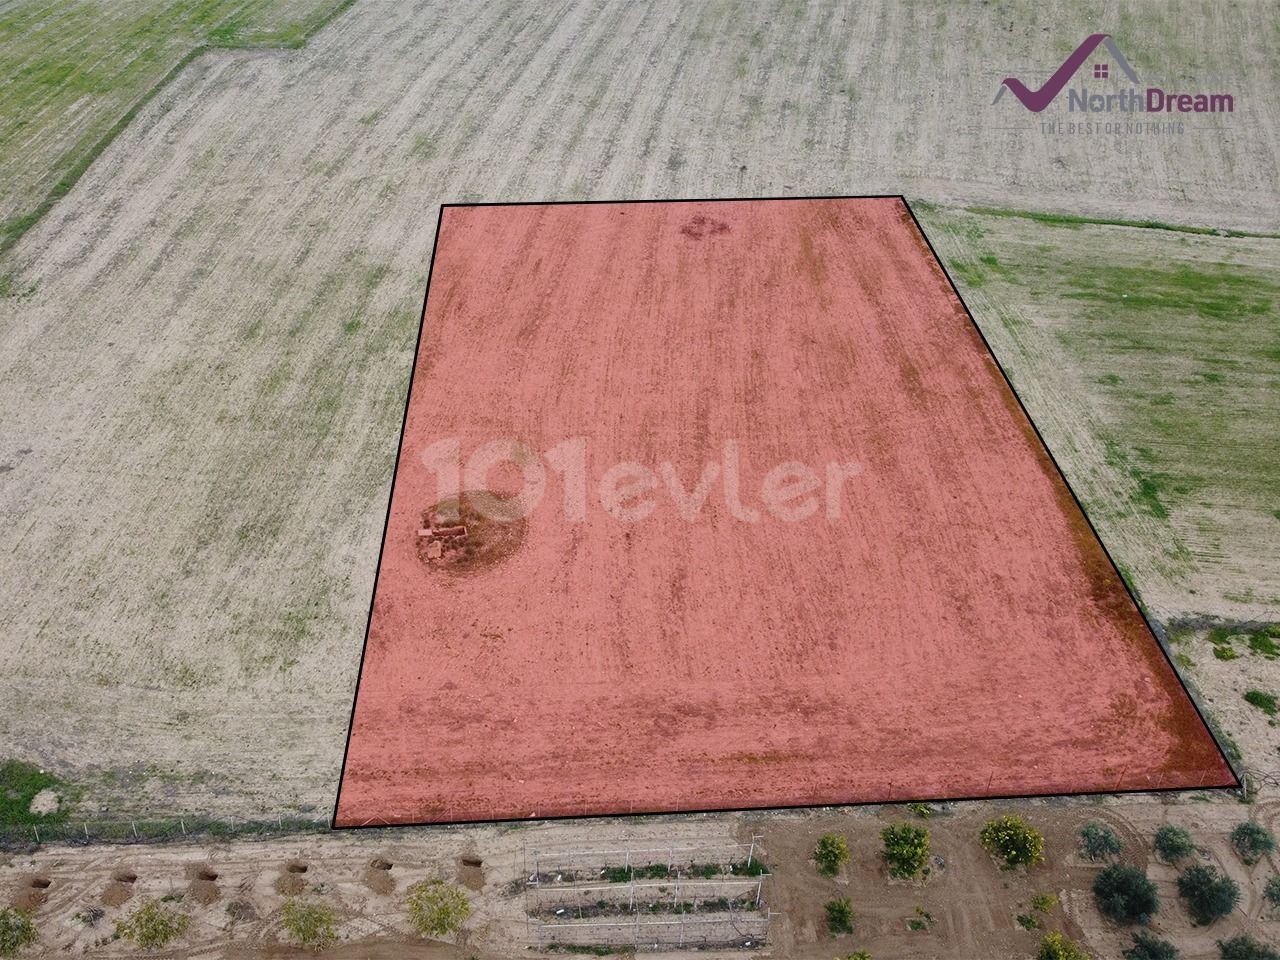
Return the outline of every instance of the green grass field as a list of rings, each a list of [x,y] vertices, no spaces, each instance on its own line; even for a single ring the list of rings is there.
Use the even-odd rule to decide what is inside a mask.
[[[1139,588],[1157,590],[1156,572],[1181,593],[1160,605],[1180,612],[1278,617],[1280,573],[1269,545],[1280,535],[1280,461],[1274,456],[1280,437],[1280,244],[1271,239],[1228,237],[1162,229],[1148,224],[1117,225],[1074,218],[1023,217],[1014,212],[924,206],[920,212],[971,307],[1040,424],[1097,523],[1117,532],[1116,559],[1131,565]],[[1127,542],[1123,529],[1141,530],[1156,564]],[[1063,420],[1074,417],[1082,437],[1075,439]]]
[[[117,133],[167,80],[198,54],[215,47],[297,47],[352,0],[131,0],[118,4],[51,0],[21,0],[0,7],[0,76],[4,77],[4,93],[0,100],[0,254],[13,245],[74,182]]]

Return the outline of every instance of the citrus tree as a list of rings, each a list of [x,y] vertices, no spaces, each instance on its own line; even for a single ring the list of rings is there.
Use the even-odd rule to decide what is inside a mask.
[[[833,876],[837,874],[842,866],[850,860],[850,853],[847,841],[842,835],[828,834],[819,838],[813,856],[820,872],[827,876]]]
[[[1037,955],[1037,960],[1091,960],[1086,953],[1075,943],[1059,932],[1051,932],[1042,938],[1039,951]]]
[[[910,879],[918,876],[925,870],[929,855],[929,833],[927,829],[904,822],[883,829],[881,834],[884,847],[883,855],[891,875],[901,879]]]
[[[983,845],[992,855],[998,858],[1007,870],[1018,866],[1031,866],[1044,861],[1044,839],[1041,833],[1028,825],[1021,817],[1006,815],[987,822],[981,831],[980,838]]]
[[[852,933],[854,916],[851,900],[847,898],[837,898],[829,901],[824,905],[828,928],[832,935]]]

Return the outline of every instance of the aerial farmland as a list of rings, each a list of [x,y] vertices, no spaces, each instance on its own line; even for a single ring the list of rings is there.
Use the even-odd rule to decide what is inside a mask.
[[[1280,578],[1280,169],[1276,160],[1280,35],[1267,4],[1063,4],[1049,19],[1034,4],[670,3],[89,2],[12,0],[0,10],[0,459],[0,907],[35,931],[17,955],[135,956],[141,907],[173,913],[172,956],[236,956],[294,949],[307,916],[335,956],[514,956],[643,948],[631,886],[679,877],[708,884],[688,922],[653,927],[653,943],[784,957],[1033,957],[1057,933],[1093,958],[1120,956],[1143,928],[1192,956],[1216,957],[1231,938],[1280,941],[1276,853],[1232,841],[1241,822],[1277,829]],[[406,436],[553,441],[590,433],[613,459],[674,456],[697,445],[682,423],[752,422],[780,461],[827,460],[823,439],[896,426],[916,443],[974,410],[941,400],[914,428],[901,411],[866,400],[867,344],[838,357],[808,305],[863,330],[848,298],[892,301],[876,321],[903,332],[937,401],[965,354],[910,324],[971,317],[998,410],[965,429],[1021,416],[1057,481],[1037,500],[1009,442],[958,460],[963,501],[934,515],[968,531],[987,521],[1045,548],[1043,508],[1015,526],[1029,501],[1076,509],[1144,646],[1113,645],[1105,631],[1025,628],[1046,596],[1060,626],[1100,599],[1031,563],[962,570],[970,583],[1024,576],[1009,676],[1057,678],[1021,708],[1012,683],[952,734],[923,722],[962,675],[923,626],[939,591],[873,607],[909,635],[912,672],[899,678],[847,644],[894,631],[854,630],[858,552],[827,526],[747,551],[775,559],[745,577],[730,516],[703,518],[716,535],[686,538],[669,515],[623,523],[607,514],[554,535],[578,580],[546,582],[539,513],[510,558],[462,578],[438,572],[431,496],[396,505]],[[739,223],[708,202],[671,223],[672,263],[638,243],[643,270],[628,280],[625,233],[582,222],[542,236],[524,217],[484,226],[469,261],[450,259],[450,220],[468,211],[609,209],[581,201],[696,201],[903,196],[915,223],[840,212],[817,246],[768,244],[767,218]],[[1038,116],[998,91],[1011,74],[1038,88],[1087,36],[1110,34],[1144,88],[1232,93],[1233,110],[1160,117],[1182,132],[1045,132],[1084,119],[1061,102]],[[439,785],[438,795],[486,797],[492,811],[345,813],[337,797],[346,770]],[[514,730],[563,721],[569,687],[612,656],[627,697],[573,700],[582,748],[527,777]],[[1211,924],[1192,923],[1182,861],[1152,852],[1156,830],[1187,828],[1204,863],[1239,887],[1236,904]],[[390,613],[433,639],[408,667],[375,643],[387,549],[421,580]],[[1110,864],[1145,870],[1162,903],[1145,927],[1100,914],[1091,885]],[[969,789],[919,781],[920,759],[998,743],[1010,784]],[[1094,778],[1055,778],[1072,723],[1094,696],[1119,712],[1076,744],[1133,758]],[[1000,871],[978,835],[1002,815],[1021,817],[1044,837],[1044,862]],[[721,707],[765,746],[704,763],[711,721],[691,695],[694,667]],[[887,874],[879,834],[905,821],[932,834],[928,876]],[[467,903],[463,922],[424,936],[405,899],[446,887]],[[364,740],[357,677],[414,702]],[[847,502],[880,517],[905,496],[867,471],[846,477]],[[926,557],[960,557],[953,534],[903,518],[893,538]],[[1148,725],[1128,706],[1138,662],[1181,721]],[[470,709],[444,682],[491,699],[467,738],[435,751],[444,716]],[[509,664],[541,650],[540,683],[567,684],[532,716]],[[833,652],[802,677],[773,676],[799,641],[824,630]],[[1165,736],[1197,757],[1174,783],[1141,772]],[[636,712],[642,679],[686,707],[679,722]],[[806,792],[769,771],[789,749],[830,789]],[[851,857],[828,877],[810,857],[825,835],[847,837]],[[1100,46],[1070,89],[1125,81]],[[626,646],[591,647],[584,610],[605,610]],[[893,743],[901,776],[871,770],[857,743]],[[1081,852],[1080,831],[1097,820],[1120,838],[1096,860]],[[629,402],[577,407],[572,392],[622,386]],[[558,772],[580,803],[530,804]],[[881,262],[911,298],[866,280],[865,262]],[[776,685],[735,688],[735,656]],[[659,777],[659,743],[695,749]],[[683,915],[686,899],[664,887],[657,920]],[[802,679],[832,704],[794,710]],[[755,395],[720,387],[713,369],[756,383]],[[777,330],[795,332],[794,352],[770,356]],[[406,825],[517,818],[529,825]],[[590,928],[553,930],[571,907]],[[632,382],[623,371],[639,361],[658,379]],[[630,732],[609,761],[606,730]],[[888,545],[865,564],[905,563]],[[713,258],[740,242],[742,261]]]

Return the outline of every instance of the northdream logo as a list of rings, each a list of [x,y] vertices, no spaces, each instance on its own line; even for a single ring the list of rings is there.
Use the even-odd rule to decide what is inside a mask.
[[[1068,90],[1068,112],[1149,114],[1234,113],[1234,97],[1226,93],[1179,93],[1167,91],[1157,86],[1149,86],[1140,94],[1137,75],[1111,35],[1099,33],[1087,37],[1039,89],[1032,89],[1015,77],[1004,77],[992,103],[999,103],[1006,90],[1012,91],[1019,102],[1030,112],[1040,113],[1050,106],[1088,60],[1094,58],[1091,74],[1094,81],[1112,80],[1111,61],[1132,86],[1117,92],[1103,93],[1084,85]],[[1104,49],[1111,62],[1094,57],[1099,47]]]

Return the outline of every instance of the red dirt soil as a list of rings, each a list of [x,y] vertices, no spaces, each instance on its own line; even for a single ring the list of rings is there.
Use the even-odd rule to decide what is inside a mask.
[[[1235,779],[900,200],[870,199],[448,207],[444,209],[335,822],[343,826],[1235,785]],[[468,576],[447,576],[421,562],[416,542],[424,511],[443,496],[420,453],[439,439],[459,438],[463,457],[488,440],[517,437],[541,454],[571,437],[586,437],[591,497],[585,520],[566,518],[556,472],[516,554]],[[863,472],[843,483],[840,518],[736,520],[718,480],[696,520],[684,520],[661,485],[650,517],[629,523],[606,513],[594,493],[602,473],[617,462],[672,463],[687,490],[730,439],[741,446],[743,501],[759,510],[763,475],[780,462],[860,462]]]

